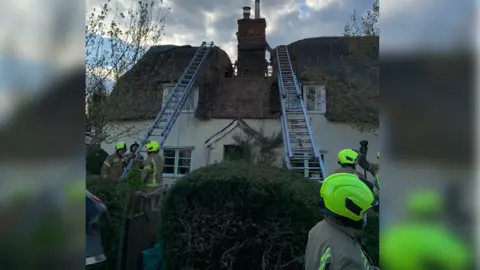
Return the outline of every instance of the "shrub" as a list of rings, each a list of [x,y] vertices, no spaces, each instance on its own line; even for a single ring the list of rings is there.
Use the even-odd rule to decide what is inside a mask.
[[[379,218],[377,214],[368,217],[367,222],[367,227],[363,230],[362,235],[362,241],[364,244],[366,251],[377,267],[379,264]]]
[[[137,169],[132,169],[124,180],[120,181],[102,178],[98,176],[87,176],[86,187],[91,193],[100,198],[107,208],[107,213],[100,218],[100,229],[102,237],[102,242],[106,255],[108,259],[102,269],[116,269],[119,247],[120,249],[120,236],[122,236],[125,229],[124,225],[126,219],[130,201],[134,191],[143,190],[144,186],[141,180],[141,172]],[[98,266],[94,268],[99,269]]]
[[[106,151],[99,147],[92,147],[92,149],[87,148],[87,152],[89,153],[86,158],[86,170],[87,174],[92,175],[100,175],[103,164],[108,154]]]
[[[304,269],[303,260],[309,230],[323,217],[318,206],[319,194],[319,185],[287,170],[275,167],[264,167],[243,163],[225,162],[198,169],[180,180],[174,185],[163,202],[160,235],[164,249],[165,269],[169,270],[184,269]],[[377,252],[372,256],[374,261],[378,263],[378,234],[367,239],[367,250]],[[370,219],[370,224],[375,225],[377,220]]]
[[[165,253],[166,269],[271,269],[275,267],[279,269],[303,269],[303,256],[309,231],[321,218],[318,206],[318,186],[302,177],[289,171],[279,168],[254,166],[236,162],[216,164],[197,170],[178,181],[169,192],[162,205],[162,215],[161,234]]]

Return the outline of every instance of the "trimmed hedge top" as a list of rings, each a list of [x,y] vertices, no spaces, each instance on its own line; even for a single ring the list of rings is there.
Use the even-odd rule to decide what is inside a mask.
[[[161,236],[165,251],[166,269],[303,269],[303,259],[309,230],[321,219],[321,213],[318,208],[319,188],[318,184],[307,180],[301,176],[281,168],[260,166],[237,162],[233,163],[227,162],[199,169],[178,181],[169,192],[162,206]]]

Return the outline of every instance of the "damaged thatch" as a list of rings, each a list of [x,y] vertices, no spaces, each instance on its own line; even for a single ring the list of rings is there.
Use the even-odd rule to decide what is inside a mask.
[[[152,119],[157,114],[161,107],[163,95],[162,86],[163,83],[174,83],[179,79],[198,49],[198,47],[184,46],[163,45],[161,46],[153,46],[149,50],[138,62],[135,66],[123,75],[117,82],[110,97],[110,103],[109,118],[113,120],[129,120]],[[196,77],[196,85],[199,86],[200,101],[214,94],[220,78],[233,75],[233,69],[232,64],[227,54],[218,47],[214,47],[210,53],[201,65]],[[202,112],[202,107],[198,109]]]
[[[209,101],[209,113],[206,118],[213,118],[220,119],[224,118],[235,119],[259,119],[278,118],[280,115],[279,98],[278,91],[272,91],[272,85],[276,82],[270,77],[254,77],[252,78],[225,78],[220,80],[219,90],[216,97]]]
[[[351,37],[319,37],[305,39],[291,43],[288,47],[293,67],[300,82],[304,84],[310,83],[315,84],[325,84],[327,92],[327,107],[326,118],[331,121],[340,122],[365,122],[378,126],[379,99],[378,86],[378,37],[367,38]],[[275,71],[275,53],[271,53]]]

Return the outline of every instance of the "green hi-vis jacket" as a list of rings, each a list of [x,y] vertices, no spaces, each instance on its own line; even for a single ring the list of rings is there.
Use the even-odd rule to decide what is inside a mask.
[[[337,223],[333,220],[322,220],[313,227],[309,232],[308,241],[305,253],[305,270],[368,270],[375,269],[364,252],[359,242],[355,240],[359,235],[361,231],[345,227]]]

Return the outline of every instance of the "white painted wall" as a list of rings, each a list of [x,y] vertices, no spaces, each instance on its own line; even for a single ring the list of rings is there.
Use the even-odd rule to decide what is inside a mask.
[[[233,144],[232,136],[237,132],[241,132],[238,128],[228,135],[216,143],[216,147],[211,150],[205,148],[205,141],[226,126],[231,123],[232,119],[222,120],[217,119],[205,121],[195,118],[193,113],[189,112],[183,112],[177,120],[164,146],[165,147],[192,147],[192,169],[196,169],[223,159],[223,144]],[[379,136],[372,133],[361,133],[347,124],[337,123],[333,123],[326,120],[322,113],[311,113],[310,116],[317,144],[320,150],[328,151],[325,155],[325,165],[328,173],[332,173],[337,167],[337,152],[342,149],[347,148],[353,148],[358,149],[360,140],[369,140],[369,160],[374,161],[380,148],[380,140]],[[147,130],[152,121],[139,121],[135,122],[124,122],[112,124],[112,133],[121,133],[119,140],[125,141],[129,145],[135,141],[139,141],[144,137]],[[251,127],[257,130],[263,129],[264,135],[268,136],[281,131],[280,120],[274,120],[270,119],[262,120],[253,120],[245,119],[244,121]],[[108,152],[113,153],[115,142],[102,144],[102,147]],[[165,183],[169,184],[176,179],[166,178]],[[134,134],[128,134],[123,131],[130,128]]]

